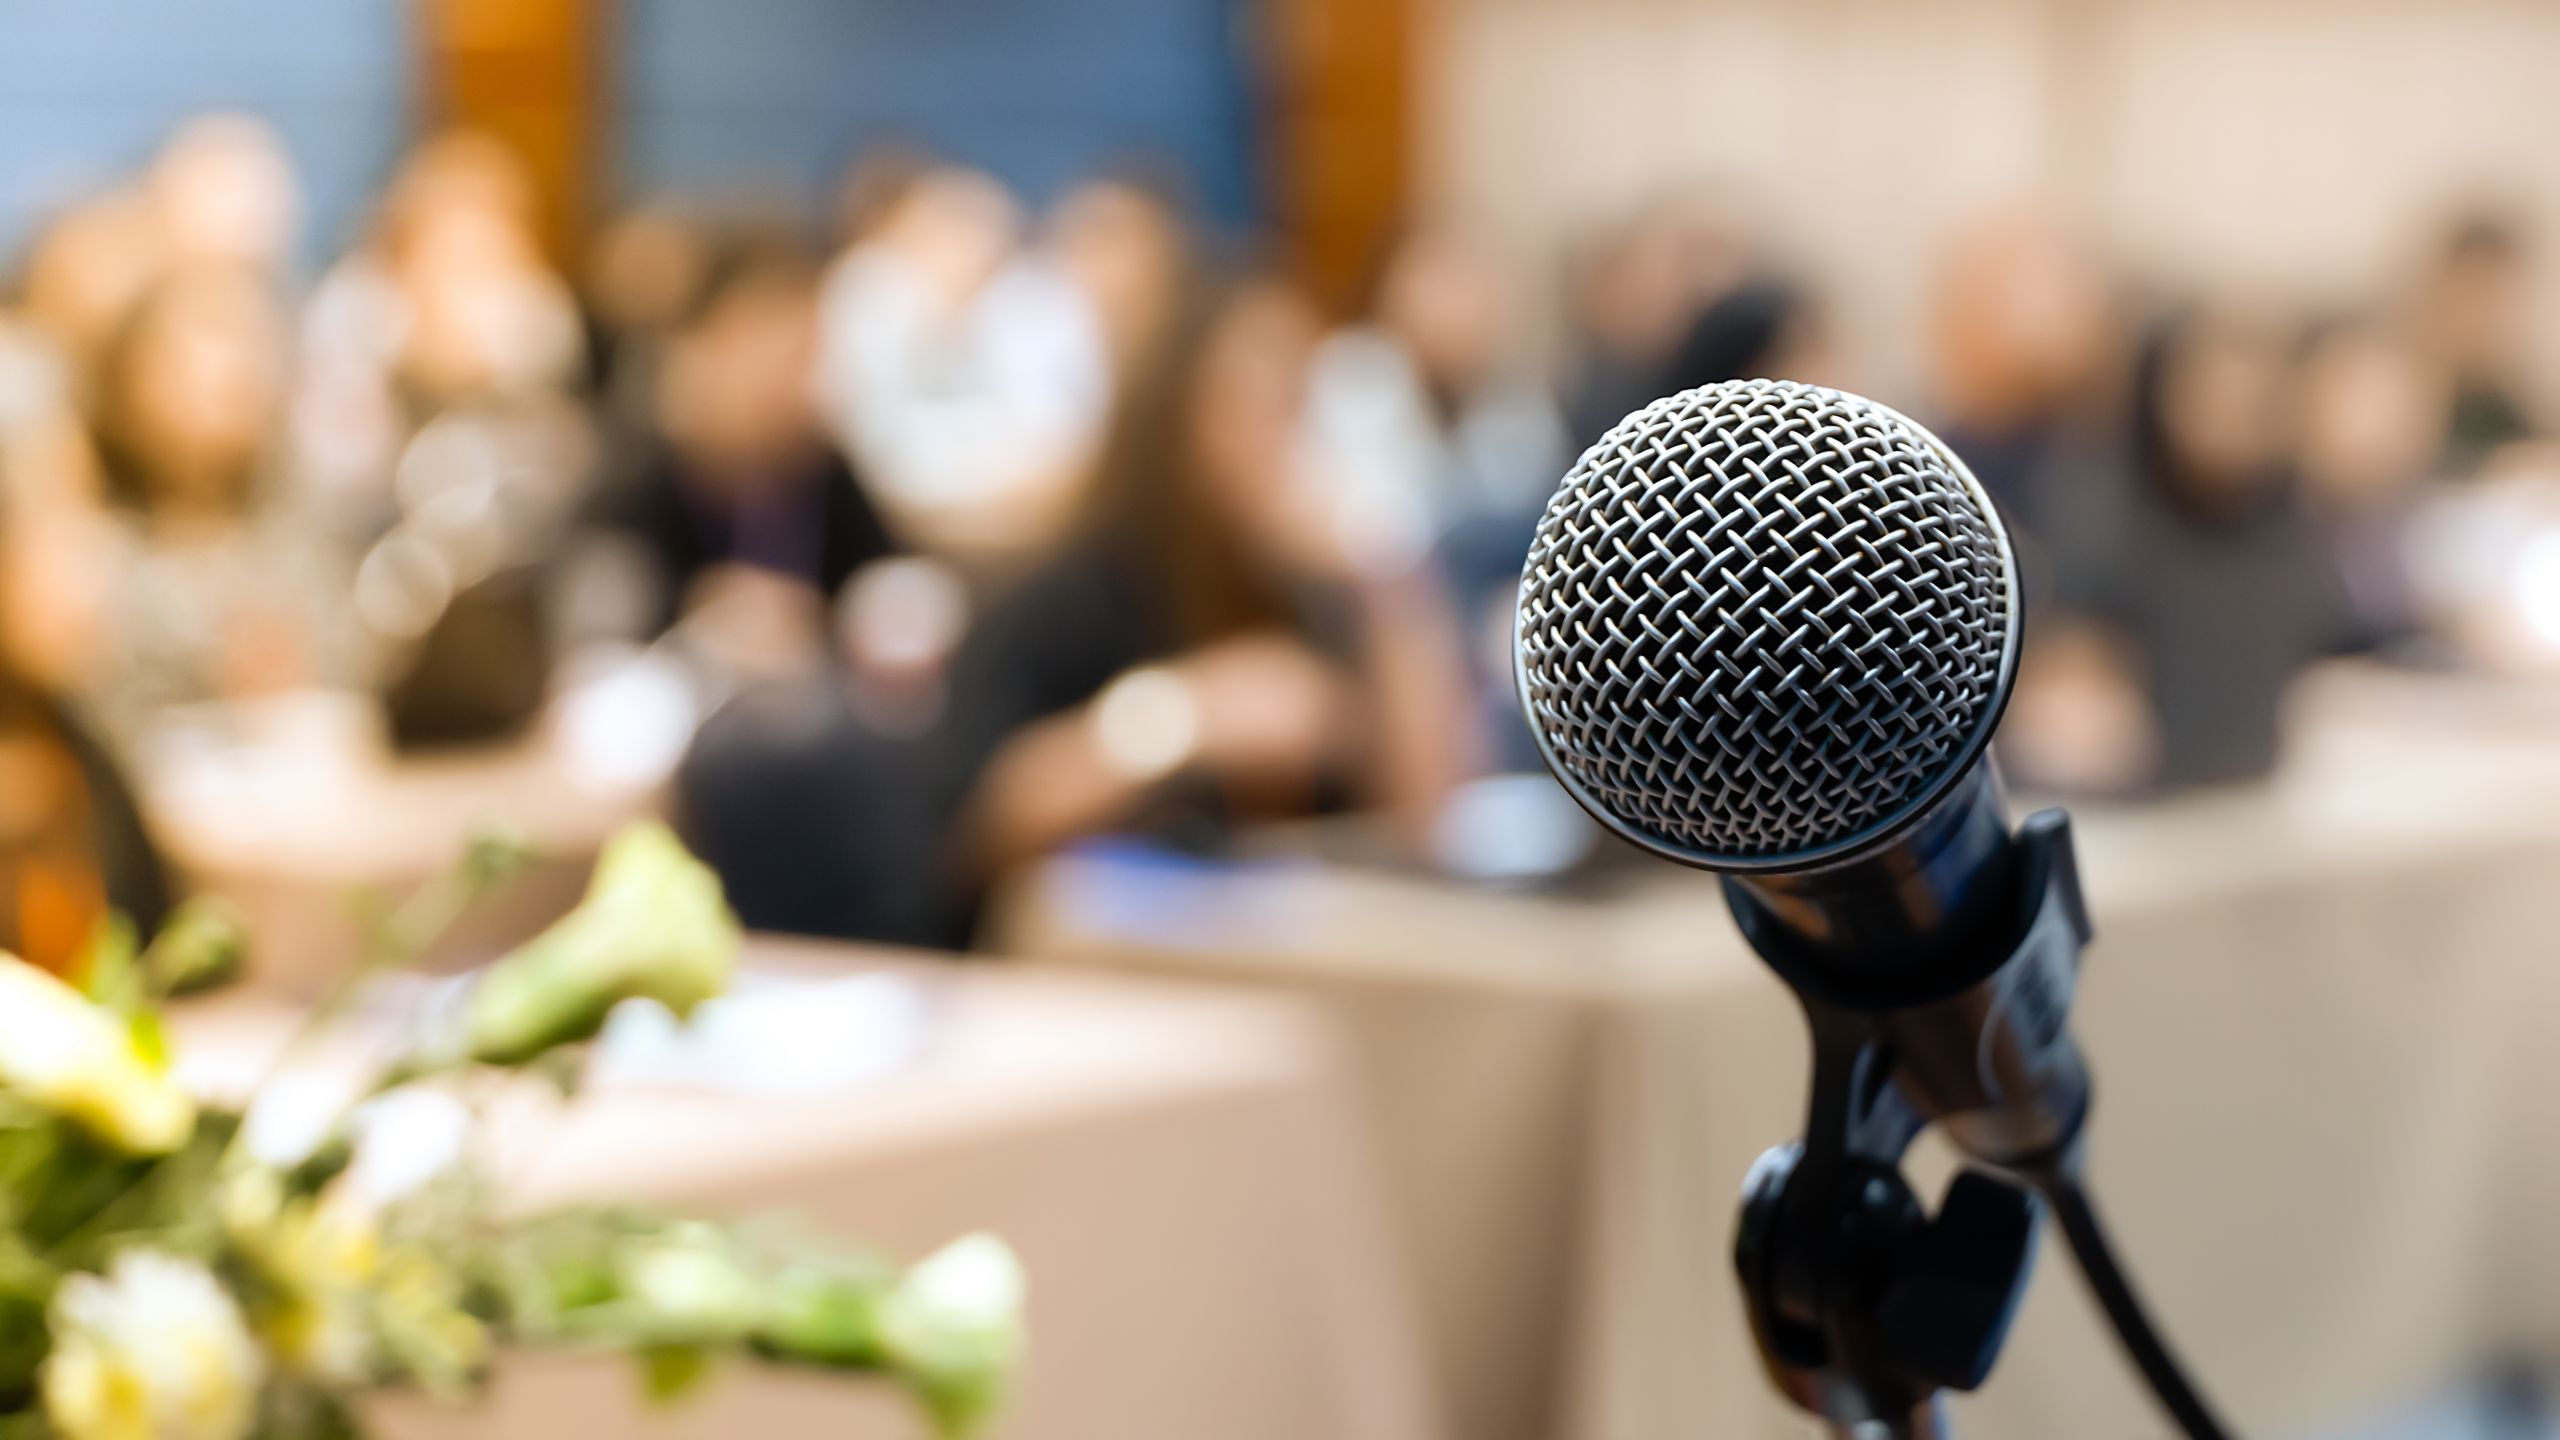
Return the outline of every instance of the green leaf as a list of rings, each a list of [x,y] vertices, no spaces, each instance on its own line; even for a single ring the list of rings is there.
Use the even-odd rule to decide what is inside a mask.
[[[584,1046],[565,1046],[544,1053],[526,1065],[524,1069],[538,1079],[550,1085],[562,1100],[574,1100],[581,1092],[586,1074],[588,1057]]]
[[[139,957],[138,967],[144,984],[156,997],[189,994],[216,987],[235,977],[246,964],[247,946],[245,926],[234,907],[217,897],[202,897],[182,903]]]
[[[489,826],[472,835],[460,868],[460,880],[475,897],[485,897],[516,878],[535,859],[535,850],[529,837],[513,827]]]
[[[642,1348],[638,1353],[642,1371],[644,1395],[651,1404],[661,1406],[672,1405],[700,1387],[713,1371],[716,1357],[707,1347],[687,1345],[661,1345]]]
[[[789,1269],[777,1280],[772,1308],[756,1337],[759,1349],[770,1357],[827,1368],[853,1370],[878,1369],[884,1362],[879,1331],[879,1309],[896,1277],[879,1267],[806,1264]]]
[[[727,903],[717,874],[688,852],[670,827],[646,820],[619,830],[600,853],[585,899],[569,914],[483,971],[465,1001],[466,1050],[478,1062],[505,1067],[523,1066],[549,1050],[594,1038],[615,1005],[630,999],[654,999],[682,1019],[700,1003],[726,991],[741,943],[740,924]]]
[[[102,1006],[128,1013],[140,1008],[146,998],[137,966],[139,942],[134,921],[120,911],[110,911],[100,922],[74,967],[79,989],[92,1001]]]
[[[314,1386],[286,1383],[269,1385],[257,1433],[266,1440],[362,1440],[366,1433],[354,1412],[342,1398]]]

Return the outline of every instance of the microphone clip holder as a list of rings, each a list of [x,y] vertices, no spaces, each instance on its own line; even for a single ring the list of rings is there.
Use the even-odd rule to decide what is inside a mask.
[[[2007,943],[1958,990],[1918,1009],[1857,1010],[1800,985],[1814,1046],[1813,1087],[1804,1138],[1764,1154],[1746,1181],[1734,1251],[1754,1337],[1773,1384],[1792,1401],[1854,1440],[1947,1440],[1941,1395],[1982,1385],[2001,1350],[2030,1276],[2041,1203],[2024,1176],[2070,1160],[2087,1110],[2087,1074],[2064,1026],[2080,953],[2091,935],[2065,814],[2055,809],[2029,817],[2017,833],[2024,863]],[[1960,1171],[1931,1214],[1901,1172],[1910,1144],[1935,1121],[1987,1167]],[[1918,1073],[1898,1059],[1913,1023],[1971,1025],[1979,1063],[1966,1075]]]

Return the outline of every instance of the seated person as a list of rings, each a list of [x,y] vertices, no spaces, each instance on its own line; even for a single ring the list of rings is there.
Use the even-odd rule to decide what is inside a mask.
[[[118,764],[64,692],[95,651],[104,521],[77,498],[48,493],[0,466],[0,947],[59,974],[73,969],[109,911],[122,913],[147,937],[165,920],[173,898],[169,878]]]
[[[172,273],[132,314],[100,361],[93,422],[109,496],[127,523],[129,543],[116,574],[99,662],[86,677],[108,727],[129,743],[148,731],[168,706],[252,697],[305,686],[353,684],[365,669],[363,638],[348,615],[348,557],[296,504],[277,471],[288,372],[284,318],[271,293],[247,272],[200,268]]]
[[[2055,505],[2048,527],[2054,617],[2030,642],[2008,753],[2068,757],[2078,736],[2034,733],[2036,716],[2122,716],[2125,706],[2102,703],[2106,689],[2138,697],[2142,735],[2117,720],[2090,727],[2117,757],[2141,757],[2142,766],[2102,766],[2103,776],[2024,775],[2032,781],[2102,780],[2104,788],[2172,788],[2262,776],[2277,762],[2281,700],[2298,672],[2338,646],[2348,626],[2337,574],[2322,531],[2303,506],[2286,442],[2287,370],[2283,347],[2270,329],[2243,315],[2196,308],[2157,324],[2138,354],[2122,450],[2057,478],[2045,488]],[[2021,768],[2071,770],[2069,763]],[[2074,694],[2048,693],[2067,682]]]
[[[891,551],[890,538],[820,423],[813,392],[818,272],[788,249],[743,247],[716,260],[688,317],[669,342],[657,375],[654,432],[639,443],[635,466],[602,501],[604,527],[637,543],[656,585],[648,628],[663,632],[710,591],[775,579],[821,600],[835,596],[858,569]]]
[[[1271,282],[1246,282],[1190,294],[1122,399],[1096,480],[1096,509],[1079,539],[995,605],[957,657],[942,738],[955,811],[953,857],[962,893],[1084,834],[1139,829],[1178,841],[1216,841],[1235,823],[1361,803],[1383,808],[1403,839],[1419,844],[1446,792],[1476,758],[1457,637],[1435,578],[1411,568],[1365,569],[1326,518],[1322,490],[1294,472],[1318,330],[1315,316],[1297,296]]]

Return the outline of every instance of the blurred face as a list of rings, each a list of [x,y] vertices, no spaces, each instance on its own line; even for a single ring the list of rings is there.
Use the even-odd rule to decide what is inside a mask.
[[[2437,341],[2447,357],[2460,369],[2495,374],[2511,364],[2519,347],[2519,322],[2526,311],[2522,263],[2504,256],[2476,256],[2454,262],[2439,278],[2432,317]]]
[[[2163,379],[2163,422],[2181,481],[2199,488],[2201,499],[2236,498],[2262,486],[2276,472],[2283,454],[2284,368],[2272,335],[2250,323],[2224,318],[2202,320],[2169,360]]]
[[[2444,381],[2395,335],[2360,329],[2327,340],[2307,359],[2301,379],[2299,448],[2305,479],[2330,501],[2349,506],[2385,501],[2425,477],[2443,432],[2447,399]]]
[[[1138,353],[1161,326],[1177,281],[1185,242],[1179,220],[1153,198],[1129,185],[1097,184],[1078,191],[1061,206],[1055,228],[1055,246],[1067,270],[1095,307],[1115,353],[1125,359]]]
[[[1302,429],[1309,369],[1319,332],[1317,319],[1303,301],[1279,287],[1262,287],[1233,302],[1202,355],[1189,421],[1199,469],[1215,503],[1247,534],[1287,547],[1306,522],[1292,465]]]
[[[745,284],[720,301],[680,343],[661,378],[662,398],[672,432],[688,447],[721,464],[752,466],[784,458],[806,442],[811,422],[810,378],[817,345],[813,297],[805,285],[781,279]]]
[[[2022,222],[1985,229],[1961,242],[1948,258],[1934,306],[1935,363],[1948,404],[1970,419],[1997,424],[2036,412],[2070,397],[2093,379],[2107,352],[2108,303],[2099,270],[2064,237],[2040,225]]]
[[[701,235],[681,218],[665,214],[639,213],[615,221],[598,242],[592,265],[594,306],[603,322],[618,335],[658,333],[675,320],[702,278],[707,257]]]
[[[548,380],[565,361],[571,318],[565,293],[545,262],[529,230],[505,210],[463,197],[436,201],[410,214],[398,274],[409,320],[400,357],[401,376],[427,394],[448,401]]]
[[[1426,374],[1445,385],[1467,385],[1481,378],[1500,358],[1506,324],[1498,284],[1487,262],[1452,237],[1432,233],[1412,239],[1395,261],[1380,296],[1380,321],[1399,337]]]
[[[1643,364],[1661,359],[1676,342],[1692,313],[1687,252],[1682,234],[1669,223],[1655,222],[1640,226],[1618,239],[1597,261],[1583,290],[1580,318],[1584,329],[1601,347],[1621,357]]]
[[[181,488],[230,484],[258,455],[276,425],[283,392],[284,343],[280,316],[254,284],[225,278],[185,282],[155,303],[136,338],[121,379],[136,441],[154,462],[156,482]],[[217,498],[181,493],[167,498]]]
[[[175,136],[156,164],[150,182],[155,204],[174,250],[181,258],[272,269],[284,263],[300,213],[300,195],[291,164],[274,132],[258,121],[238,116],[215,116],[193,121]]]

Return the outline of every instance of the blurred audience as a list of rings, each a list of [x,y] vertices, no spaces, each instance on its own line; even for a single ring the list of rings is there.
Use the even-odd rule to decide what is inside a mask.
[[[112,730],[137,737],[171,705],[250,697],[308,685],[355,683],[362,677],[345,602],[347,577],[335,554],[281,489],[277,457],[289,380],[286,318],[264,285],[244,270],[207,267],[172,272],[131,313],[100,359],[94,401],[96,441],[108,494],[129,535],[111,587],[110,614],[90,688]]]
[[[1569,277],[1569,307],[1577,367],[1566,408],[1571,441],[1576,450],[1587,447],[1621,419],[1659,397],[1672,350],[1702,298],[1695,290],[1683,231],[1669,207],[1655,207],[1599,237]]]
[[[2039,687],[2061,685],[2077,695],[2038,694],[2021,712],[2032,717],[2085,716],[2112,753],[2061,780],[2168,788],[2243,779],[2266,773],[2276,761],[2282,696],[2296,673],[2337,646],[2347,625],[2338,574],[2321,530],[2302,500],[2288,429],[2291,369],[2276,327],[2242,310],[2201,305],[2156,321],[2136,352],[2122,445],[2044,483],[2072,487],[2048,528],[2053,608],[2027,661]],[[2125,733],[2123,697],[2138,695],[2149,735]],[[2069,748],[2034,737],[2031,754]],[[2147,774],[2134,774],[2130,756],[2147,761]]]
[[[1391,236],[1354,320],[1329,332],[1292,288],[1269,278],[1202,284],[1206,255],[1244,237],[1195,235],[1178,189],[1123,170],[1072,187],[1036,216],[988,176],[876,145],[846,175],[823,260],[792,229],[658,196],[601,226],[574,291],[541,246],[528,172],[485,136],[432,136],[398,170],[361,238],[300,297],[302,198],[289,156],[259,121],[217,115],[183,125],[133,179],[64,209],[29,250],[0,326],[0,902],[0,928],[39,956],[65,956],[107,903],[154,914],[167,896],[117,767],[182,708],[316,687],[369,692],[402,745],[517,737],[584,678],[636,665],[678,692],[658,762],[704,717],[674,779],[678,808],[751,924],[816,933],[955,944],[1003,875],[1062,846],[1114,831],[1215,851],[1253,824],[1360,810],[1418,855],[1450,790],[1488,760],[1530,765],[1508,679],[1511,603],[1528,530],[1575,447],[1662,394],[1719,380],[1840,375],[1820,279],[1699,194],[1652,205],[1593,238],[1566,279],[1565,354],[1538,355],[1539,321],[1473,235],[1443,222]],[[2413,304],[2344,306],[2288,343],[2277,318],[2210,305],[2169,313],[2124,356],[2116,276],[2047,216],[2004,208],[1958,230],[1940,260],[1925,340],[1939,429],[2009,515],[2038,614],[2002,749],[2028,782],[2130,794],[2244,779],[2274,766],[2286,686],[2332,651],[2468,658],[2427,537],[2499,529],[2515,495],[2548,495],[2523,329],[2529,237],[2486,214],[2448,229]],[[2495,557],[2455,563],[2474,609],[2519,606]],[[2507,631],[2560,634],[2539,610]]]
[[[1470,768],[1474,751],[1454,631],[1437,587],[1409,565],[1378,569],[1344,535],[1294,464],[1320,331],[1305,302],[1273,282],[1256,280],[1191,295],[1121,403],[1097,479],[1097,508],[1083,535],[1002,601],[971,636],[956,665],[946,732],[950,771],[959,783],[958,854],[965,878],[978,882],[1084,834],[1135,827],[1199,844],[1241,822],[1374,802],[1418,842],[1447,789]]]
[[[2318,321],[2306,334],[2300,355],[2294,443],[2307,503],[2328,529],[2344,606],[2340,643],[2352,651],[2390,650],[2418,639],[2426,622],[2412,573],[2411,526],[2427,483],[2436,478],[2451,401],[2445,379],[2403,332],[2378,317],[2349,314]]]
[[[669,327],[652,389],[652,426],[634,473],[603,498],[608,526],[630,536],[644,549],[656,590],[649,631],[662,632],[687,613],[735,602],[741,588],[775,583],[799,591],[805,604],[754,602],[758,613],[795,614],[805,623],[801,640],[816,646],[828,607],[855,572],[891,550],[887,532],[821,423],[812,382],[817,346],[818,269],[790,248],[748,239],[709,259],[688,313]]]
[[[106,627],[96,580],[105,548],[94,511],[72,500],[18,484],[21,477],[0,456],[0,947],[58,973],[70,973],[111,910],[127,916],[149,935],[168,914],[172,887],[121,764],[67,694]]]
[[[822,394],[835,434],[872,484],[885,515],[923,547],[999,566],[1051,540],[1069,515],[1110,397],[1110,344],[1092,301],[1049,253],[1022,251],[1020,207],[996,182],[975,172],[944,168],[919,175],[883,204],[882,215],[833,265],[822,300]]]
[[[555,517],[573,503],[586,477],[584,418],[565,398],[581,372],[584,333],[573,294],[540,251],[531,181],[512,152],[484,136],[458,132],[429,139],[396,176],[369,236],[322,278],[305,313],[297,443],[306,486],[334,525],[352,536],[373,539],[416,509],[418,476],[412,447],[438,420],[459,419],[510,457],[502,469],[509,490],[546,489],[537,508]],[[436,494],[445,490],[431,473],[423,481]]]
[[[2053,460],[2091,423],[2113,355],[2112,315],[2106,281],[2093,258],[2058,227],[2036,215],[2001,213],[1959,233],[1940,260],[1929,316],[1931,378],[1939,399],[1933,427],[1964,460],[2016,530],[2032,536],[2049,520],[2036,484],[2054,475]]]
[[[1564,422],[1546,386],[1520,363],[1515,320],[1492,262],[1450,225],[1414,227],[1390,244],[1372,282],[1360,322],[1324,340],[1314,371],[1310,423],[1325,500],[1345,546],[1376,553],[1381,564],[1408,564],[1453,526],[1474,517],[1534,515],[1570,459]]]
[[[1768,378],[1828,384],[1834,377],[1833,360],[1818,308],[1806,291],[1793,283],[1769,277],[1745,279],[1707,302],[1696,314],[1674,350],[1661,387],[1663,394],[1726,381]]]
[[[609,422],[617,428],[645,427],[656,402],[659,365],[670,335],[699,297],[712,263],[712,245],[702,226],[672,208],[644,207],[606,222],[589,257],[586,309],[588,324],[588,383]]]
[[[2469,474],[2501,448],[2540,433],[2534,406],[2526,400],[2528,293],[2527,245],[2521,229],[2500,215],[2484,213],[2461,218],[2446,234],[2420,297],[2423,333],[2452,379],[2452,399],[2445,448],[2446,465],[2456,474]]]

